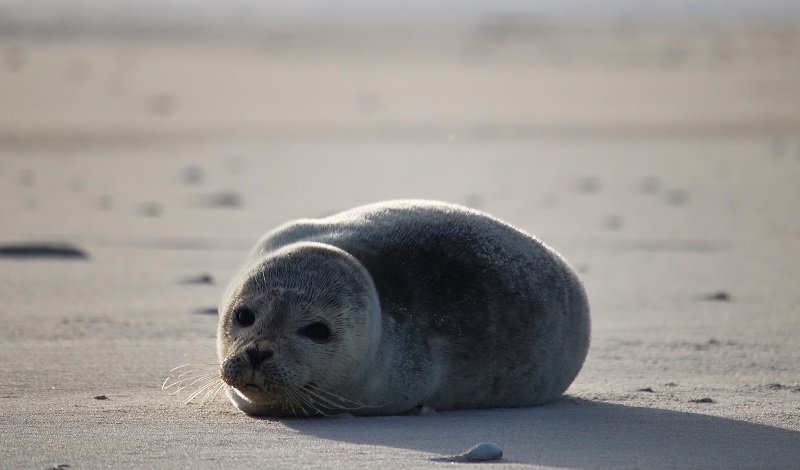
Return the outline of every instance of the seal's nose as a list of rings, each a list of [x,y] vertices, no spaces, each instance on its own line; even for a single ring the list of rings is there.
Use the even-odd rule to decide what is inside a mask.
[[[244,351],[249,361],[252,366],[258,366],[263,362],[267,360],[271,359],[274,354],[273,350],[271,349],[260,350],[257,346],[250,346]]]

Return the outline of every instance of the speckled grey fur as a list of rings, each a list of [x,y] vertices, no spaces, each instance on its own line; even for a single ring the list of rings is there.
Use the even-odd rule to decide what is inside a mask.
[[[283,415],[324,414],[347,412],[355,414],[396,414],[424,405],[439,410],[463,408],[514,407],[543,404],[559,397],[576,377],[588,352],[590,333],[589,307],[581,280],[562,257],[534,237],[484,213],[455,205],[429,201],[407,200],[371,204],[318,220],[305,219],[288,223],[262,237],[221,301],[218,346],[225,381],[240,388],[245,376],[257,375],[261,391],[253,395],[229,388],[228,395],[239,408],[250,414]],[[327,344],[313,344],[293,334],[295,329],[317,319],[330,323],[334,338]],[[276,349],[274,363],[253,368],[243,362],[241,351],[255,340]],[[258,316],[255,326],[240,330],[230,318],[240,305],[250,305]],[[304,380],[325,391],[303,395]],[[305,319],[296,324],[296,305],[306,305]],[[282,327],[277,320],[287,315],[294,324]],[[298,392],[283,394],[284,383],[291,384]]]

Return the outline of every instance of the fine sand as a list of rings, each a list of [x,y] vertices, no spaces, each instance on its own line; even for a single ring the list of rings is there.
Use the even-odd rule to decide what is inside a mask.
[[[0,43],[0,468],[440,468],[454,464],[433,460],[490,441],[504,448],[503,468],[798,468],[800,446],[800,30],[747,29],[706,32],[523,32],[486,29],[456,37],[345,37],[181,38],[3,37]],[[469,205],[493,214],[537,236],[563,254],[583,277],[592,307],[593,341],[585,367],[561,402],[536,408],[446,412],[423,416],[276,420],[251,418],[234,410],[224,397],[183,404],[196,386],[172,396],[161,387],[173,367],[188,363],[213,371],[217,303],[224,286],[259,235],[292,218],[318,216],[389,198],[431,198]]]

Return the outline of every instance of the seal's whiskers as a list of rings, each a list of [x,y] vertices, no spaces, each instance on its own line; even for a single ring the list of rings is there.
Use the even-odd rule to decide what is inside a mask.
[[[328,390],[325,390],[313,384],[308,384],[304,387],[303,391],[320,402],[333,408],[350,411],[368,408],[377,408],[385,405],[384,404],[376,405],[368,405],[358,401],[343,396]]]
[[[213,401],[221,390],[223,389],[225,384],[218,376],[209,380],[189,395],[185,401],[187,403],[191,402],[200,395],[205,393],[199,403],[201,405],[208,401]]]
[[[189,403],[202,395],[200,402],[201,405],[208,401],[213,401],[219,393],[224,387],[224,383],[220,377],[219,364],[215,361],[195,363],[197,362],[183,364],[170,370],[171,374],[180,371],[175,377],[171,375],[167,377],[162,385],[162,390],[170,392],[170,395],[176,395],[185,390],[197,387],[197,389],[192,391],[188,396],[184,402]],[[185,358],[191,355],[186,353]]]

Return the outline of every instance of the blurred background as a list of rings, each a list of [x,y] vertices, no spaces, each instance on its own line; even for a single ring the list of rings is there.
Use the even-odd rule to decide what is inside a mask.
[[[761,200],[749,190],[795,180],[790,166],[766,174],[760,158],[796,161],[800,156],[800,3],[791,0],[573,1],[441,1],[374,2],[362,0],[247,1],[0,0],[0,167],[6,178],[6,230],[26,225],[17,208],[37,209],[30,222],[82,234],[87,223],[67,215],[77,206],[151,217],[201,205],[230,208],[270,208],[250,229],[257,233],[287,217],[322,214],[390,196],[442,198],[493,211],[538,232],[562,227],[570,234],[592,228],[635,236],[728,237],[732,230],[793,234],[798,224],[779,215],[769,228],[748,218],[769,207],[779,213],[798,202],[792,197]],[[723,196],[700,212],[667,220],[629,196],[648,193],[668,207],[688,206],[694,190]],[[173,182],[198,188],[200,203],[185,195],[168,200]],[[78,199],[47,196],[61,186],[41,176],[52,171]],[[221,225],[196,216],[203,233],[218,233]],[[565,193],[608,197],[583,197],[571,213]],[[587,227],[564,223],[578,217]],[[81,167],[64,177],[67,164]]]
[[[42,1],[0,0],[0,34],[3,72],[0,76],[0,137],[5,143],[53,140],[147,140],[178,137],[283,139],[360,138],[443,141],[458,139],[523,139],[566,134],[621,136],[665,134],[696,135],[785,133],[798,128],[799,3],[787,0],[685,0],[672,2],[615,0],[601,3],[586,0],[525,2],[507,1],[372,2],[363,0],[277,2],[244,0],[97,1],[81,0]]]
[[[762,175],[756,186],[794,178],[794,170],[780,169],[769,175],[755,158],[800,159],[800,3],[784,0],[607,1],[601,4],[586,0],[525,2],[505,1],[373,2],[361,0],[277,2],[273,1],[26,1],[0,0],[0,156],[7,160],[9,187],[57,188],[40,177],[61,165],[86,165],[63,183],[84,198],[74,202],[153,218],[192,204],[229,208],[271,208],[250,230],[257,233],[286,217],[321,214],[392,196],[446,199],[493,211],[536,231],[584,233],[589,227],[636,236],[728,237],[732,230],[793,234],[798,224],[779,215],[768,229],[747,219],[768,206],[780,213],[798,201],[742,198],[744,175]],[[72,217],[65,198],[22,192],[7,193],[8,217],[24,227],[14,207],[53,211],[49,226],[81,233],[86,222]],[[700,203],[691,192],[712,191],[715,180],[731,193],[698,213],[666,219],[632,201],[629,194],[653,194],[667,207]],[[203,190],[196,198],[170,201],[167,189],[175,180]],[[563,192],[606,197],[585,198],[571,210]],[[219,233],[213,218],[196,218],[204,233]],[[150,158],[179,176],[174,180],[151,178],[160,171]],[[586,227],[563,222],[563,218],[586,220]],[[137,192],[154,192],[143,202]]]

